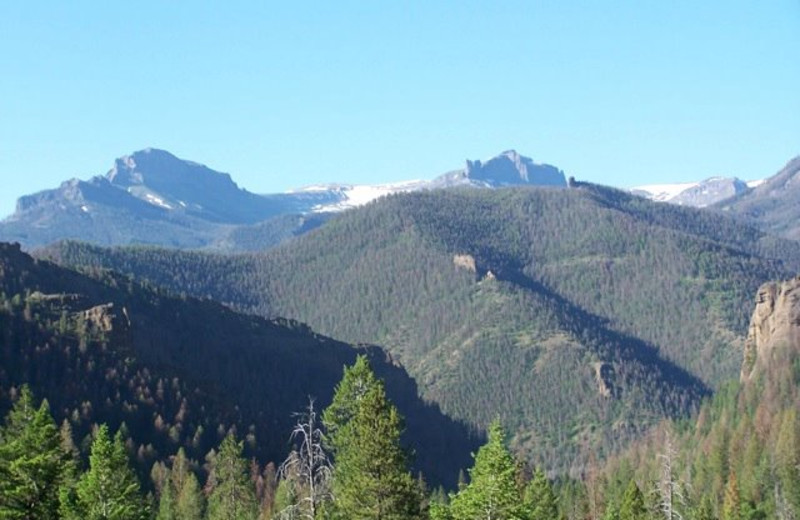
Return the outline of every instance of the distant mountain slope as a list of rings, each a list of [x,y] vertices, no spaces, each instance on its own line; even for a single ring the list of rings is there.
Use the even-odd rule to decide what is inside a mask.
[[[739,195],[733,199],[721,202],[716,208],[741,218],[765,230],[793,240],[800,240],[800,157],[796,157],[787,163],[778,173],[750,191]]]
[[[707,390],[737,371],[749,313],[749,295],[765,280],[788,275],[800,267],[800,247],[711,213],[652,202],[619,191],[580,183],[573,189],[446,190],[397,195],[345,214],[294,241],[264,254],[225,256],[146,249],[102,249],[68,243],[43,253],[67,264],[107,266],[189,294],[209,296],[234,307],[267,316],[280,315],[301,319],[327,334],[354,342],[367,341],[385,345],[417,378],[425,396],[438,401],[446,411],[482,427],[498,413],[516,430],[516,446],[537,455],[552,468],[566,469],[590,451],[601,453],[615,449],[661,417],[688,413]]]
[[[152,244],[185,248],[214,248],[217,242],[230,235],[236,227],[264,222],[272,217],[302,211],[312,198],[316,202],[320,197],[307,195],[290,199],[278,196],[264,197],[239,188],[228,175],[214,171],[202,165],[179,159],[163,150],[147,149],[116,160],[112,169],[104,176],[98,176],[86,181],[74,179],[63,183],[59,188],[21,197],[15,213],[0,223],[0,240],[17,241],[28,247],[40,246],[58,240],[72,238],[105,245],[122,244]]]
[[[109,173],[84,181],[74,179],[64,182],[59,188],[21,197],[14,214],[0,223],[0,240],[21,242],[26,248],[42,246],[58,240],[73,239],[104,245],[148,244],[191,249],[232,250],[252,250],[256,247],[267,248],[314,227],[305,223],[319,222],[319,218],[304,219],[303,214],[336,212],[365,204],[377,198],[394,193],[466,185],[485,188],[507,185],[566,185],[563,173],[554,167],[535,163],[511,150],[485,162],[468,160],[466,168],[430,181],[417,181],[371,186],[336,185],[314,186],[287,193],[256,195],[238,187],[228,174],[217,172],[203,165],[180,159],[163,150],[146,149],[117,159]]]
[[[721,177],[712,177],[699,182],[671,184],[651,185],[638,186],[630,189],[631,193],[657,201],[700,208],[706,207],[735,196],[749,192],[752,187],[758,185],[761,181],[746,182],[734,177],[729,178]]]
[[[285,456],[294,413],[304,407],[308,396],[318,397],[318,406],[327,406],[345,365],[353,362],[357,353],[367,353],[377,374],[386,380],[388,394],[407,418],[410,444],[417,454],[417,468],[423,470],[431,481],[454,485],[458,469],[467,463],[473,443],[467,430],[441,414],[436,407],[420,402],[413,379],[378,347],[357,348],[314,334],[307,326],[285,320],[268,320],[238,314],[214,302],[172,297],[142,287],[121,276],[96,270],[89,276],[32,259],[14,246],[0,245],[0,407],[5,407],[11,386],[29,383],[37,395],[48,398],[58,419],[69,418],[80,437],[87,434],[93,422],[110,422],[114,428],[124,421],[140,450],[140,466],[147,470],[154,459],[174,453],[180,445],[199,461],[231,426],[248,439],[249,451],[263,460],[279,461]]]

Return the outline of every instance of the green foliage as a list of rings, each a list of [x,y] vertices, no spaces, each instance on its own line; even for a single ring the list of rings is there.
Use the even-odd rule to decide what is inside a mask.
[[[514,460],[505,445],[505,434],[499,422],[495,420],[490,427],[488,440],[486,444],[480,448],[475,456],[475,465],[469,470],[470,482],[465,488],[452,497],[450,510],[454,520],[527,520],[530,516],[530,511],[522,499],[516,480],[517,469]]]
[[[87,438],[95,424],[106,423],[114,430],[125,424],[130,433],[130,451],[138,474],[143,478],[156,460],[183,447],[188,457],[199,460],[222,439],[217,433],[234,427],[244,435],[246,454],[263,461],[284,459],[287,451],[286,436],[293,426],[292,413],[306,405],[306,396],[313,395],[324,408],[330,401],[344,365],[352,364],[359,353],[369,357],[386,384],[387,392],[413,427],[406,442],[418,453],[416,463],[432,483],[454,486],[458,469],[466,464],[475,442],[469,429],[419,398],[416,383],[378,347],[358,348],[317,335],[301,324],[283,319],[268,320],[240,314],[214,302],[168,296],[161,290],[141,286],[124,277],[100,270],[82,274],[42,261],[37,262],[14,247],[0,244],[0,292],[20,296],[17,310],[0,307],[0,414],[9,406],[7,398],[13,388],[26,383],[49,402],[58,422],[67,418],[77,440]],[[23,317],[23,306],[31,309],[30,321]]]
[[[551,484],[541,469],[537,469],[534,473],[533,478],[526,488],[524,498],[524,502],[530,513],[529,520],[554,520],[559,518],[558,501]]]
[[[421,392],[447,413],[482,430],[498,414],[509,429],[513,444],[540,466],[561,472],[578,471],[592,454],[604,458],[666,417],[684,417],[695,410],[702,395],[739,371],[737,352],[746,333],[753,292],[767,279],[785,276],[799,268],[800,245],[779,241],[713,213],[649,202],[612,189],[584,185],[575,189],[447,190],[396,196],[344,214],[292,242],[265,253],[229,256],[140,248],[107,250],[70,243],[51,250],[50,255],[68,264],[112,268],[179,292],[218,299],[250,313],[297,318],[322,333],[348,341],[384,344],[421,384]]]
[[[618,516],[619,520],[643,520],[647,515],[647,510],[643,494],[634,480],[631,480],[626,490],[620,507]]]
[[[180,448],[173,460],[171,471],[165,468],[157,473],[162,473],[152,479],[160,491],[157,520],[199,520],[203,518],[204,508],[204,498],[197,479],[190,466],[190,462],[187,458],[184,449]]]
[[[358,413],[361,400],[368,391],[376,387],[379,383],[365,356],[358,356],[352,366],[345,367],[341,381],[337,384],[331,404],[324,410],[322,419],[326,430],[325,442],[334,454],[345,448],[347,439],[343,438],[341,432]]]
[[[237,441],[233,434],[228,434],[222,442],[218,451],[214,457],[210,476],[211,490],[208,501],[208,520],[254,520],[257,516],[258,508],[252,483],[249,478],[247,460],[242,457],[243,443]]]
[[[400,437],[403,427],[399,412],[387,399],[382,382],[378,381],[370,370],[365,358],[359,357],[354,366],[346,370],[342,381],[338,387],[331,407],[324,412],[324,420],[332,434],[329,440],[335,460],[332,484],[333,495],[336,499],[333,505],[335,516],[349,519],[402,520],[420,518],[420,498],[416,483],[408,469],[407,452],[400,446]]]
[[[91,446],[90,465],[89,470],[81,476],[75,488],[74,499],[62,504],[61,514],[68,520],[132,520],[147,519],[148,512],[140,492],[140,487],[137,479],[130,467],[122,438],[118,433],[112,441],[107,426],[101,425]]]
[[[51,415],[47,401],[43,401],[38,408],[34,405],[33,395],[28,387],[23,386],[12,409],[7,416],[5,425],[0,431],[0,519],[26,519],[33,518],[45,520],[57,518],[59,487],[66,474],[67,465],[70,455],[61,449],[61,437]]]

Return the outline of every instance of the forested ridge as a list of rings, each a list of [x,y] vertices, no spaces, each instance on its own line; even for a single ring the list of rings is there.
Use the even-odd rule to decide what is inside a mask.
[[[740,382],[727,384],[690,420],[665,422],[623,453],[605,462],[595,460],[580,480],[550,480],[542,469],[527,465],[509,450],[504,429],[497,419],[490,425],[487,443],[474,453],[472,466],[460,477],[457,490],[449,492],[427,486],[422,475],[417,478],[409,471],[409,456],[400,439],[405,424],[364,355],[346,368],[329,405],[321,413],[312,400],[298,417],[291,436],[293,449],[282,463],[263,466],[243,456],[244,445],[231,430],[201,463],[188,457],[184,448],[153,463],[149,476],[140,482],[130,468],[133,451],[122,430],[112,437],[106,424],[95,429],[80,449],[76,445],[69,420],[58,430],[46,400],[38,404],[26,385],[15,393],[14,405],[0,431],[0,514],[3,518],[178,519],[190,520],[234,518],[249,520],[288,519],[509,520],[657,520],[661,519],[726,520],[794,519],[800,511],[800,344],[797,340],[799,278],[787,284],[762,287],[748,336],[749,351],[744,355]]]
[[[246,454],[264,462],[283,460],[288,449],[287,434],[293,424],[292,413],[301,409],[309,396],[315,397],[321,407],[329,402],[343,365],[352,363],[359,352],[367,355],[387,386],[387,390],[419,438],[405,439],[415,452],[413,467],[424,471],[432,483],[454,485],[457,472],[467,459],[471,448],[478,440],[467,428],[444,416],[436,406],[420,401],[415,382],[378,347],[353,347],[313,333],[306,326],[285,320],[270,321],[234,312],[214,302],[170,297],[153,288],[145,288],[124,277],[101,271],[89,276],[33,259],[15,247],[0,245],[0,409],[5,410],[20,386],[27,383],[40,398],[47,398],[57,422],[69,421],[78,445],[87,445],[87,436],[98,423],[107,423],[114,431],[125,425],[140,473],[148,471],[151,464],[182,447],[189,457],[199,460],[229,432],[236,432],[245,443]]]
[[[266,253],[230,256],[144,248],[104,249],[68,242],[39,253],[68,265],[112,268],[177,292],[211,298],[241,310],[268,316],[286,316],[307,323],[315,330],[346,341],[378,343],[388,349],[419,382],[423,395],[440,403],[445,412],[483,428],[498,414],[511,430],[511,444],[548,469],[582,474],[590,456],[614,452],[664,417],[682,417],[695,410],[704,395],[737,372],[753,292],[766,280],[790,276],[798,267],[800,247],[717,215],[688,208],[658,204],[609,188],[580,184],[571,189],[448,190],[393,196],[337,217],[322,227]]]

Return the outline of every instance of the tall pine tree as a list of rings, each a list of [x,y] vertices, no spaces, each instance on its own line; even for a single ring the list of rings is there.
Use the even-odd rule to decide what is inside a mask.
[[[61,505],[62,516],[68,520],[142,520],[148,517],[147,507],[140,492],[140,487],[136,476],[130,467],[122,438],[119,432],[112,441],[107,425],[101,425],[91,446],[90,469],[81,476],[75,488],[74,495],[62,495],[67,498]]]
[[[249,463],[242,457],[243,444],[237,441],[233,434],[228,434],[222,442],[213,460],[210,478],[211,482],[211,491],[208,501],[208,520],[254,520],[257,516],[258,510],[254,486],[249,477]]]
[[[527,487],[525,494],[525,503],[530,512],[530,520],[554,520],[559,518],[558,501],[551,484],[541,469],[537,469],[534,474],[533,478]]]
[[[453,520],[529,520],[530,510],[523,502],[516,480],[516,466],[513,458],[505,445],[505,434],[499,422],[495,420],[490,427],[488,441],[475,455],[475,465],[469,470],[470,480],[469,484],[451,499],[451,512]]]
[[[44,399],[39,407],[35,407],[33,395],[27,387],[23,387],[17,400],[7,417],[6,423],[0,434],[0,519],[57,519],[60,483],[64,477],[71,454],[61,449],[61,437],[49,410],[48,402]]]
[[[406,520],[420,518],[420,498],[416,483],[408,469],[408,455],[399,442],[403,428],[401,416],[395,407],[387,399],[383,385],[373,374],[364,357],[359,357],[355,365],[346,370],[342,381],[338,386],[331,406],[325,411],[324,419],[329,435],[328,440],[334,456],[332,487],[335,502],[332,508],[338,517],[356,520]]]

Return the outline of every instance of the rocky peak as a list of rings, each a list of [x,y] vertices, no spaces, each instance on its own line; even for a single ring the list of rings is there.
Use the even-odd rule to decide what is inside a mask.
[[[755,310],[751,319],[744,351],[744,360],[741,372],[741,381],[754,380],[759,374],[767,372],[785,360],[785,353],[800,350],[800,276],[784,282],[772,282],[762,285],[757,293]]]
[[[531,159],[521,155],[514,150],[508,150],[484,162],[479,160],[473,161],[467,160],[464,175],[467,179],[481,181],[493,186],[528,184],[562,186],[566,185],[563,172],[552,166],[544,164],[537,164]]]
[[[125,187],[144,184],[154,188],[174,188],[177,183],[201,184],[206,183],[235,185],[228,174],[217,172],[195,162],[183,160],[164,150],[152,148],[147,148],[116,159],[113,167],[106,175],[107,179],[114,185]]]

